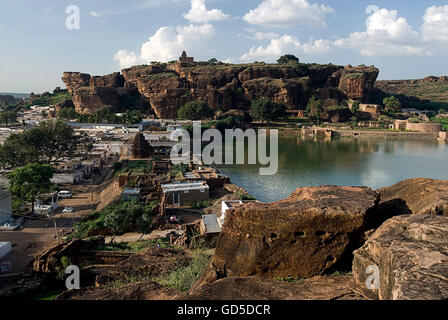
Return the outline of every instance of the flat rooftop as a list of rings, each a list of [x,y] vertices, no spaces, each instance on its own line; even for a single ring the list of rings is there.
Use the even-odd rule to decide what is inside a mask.
[[[186,181],[184,182],[177,182],[169,184],[165,184],[161,185],[161,187],[164,193],[168,192],[179,191],[201,190],[208,190],[209,188],[205,181],[198,181],[192,182]]]

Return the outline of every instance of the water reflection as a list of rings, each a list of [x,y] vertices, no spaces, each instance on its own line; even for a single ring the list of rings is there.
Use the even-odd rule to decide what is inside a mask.
[[[369,139],[342,139],[331,141],[323,141],[304,140],[300,137],[282,136],[279,139],[279,166],[278,173],[273,176],[260,176],[258,166],[250,165],[218,166],[219,170],[230,177],[232,182],[244,188],[258,199],[266,202],[279,200],[285,198],[299,186],[337,185],[352,186],[368,186],[375,189],[393,184],[405,179],[416,177],[425,177],[437,179],[448,179],[448,171],[447,167],[448,151],[447,145],[432,141],[402,140],[386,140],[381,138]]]

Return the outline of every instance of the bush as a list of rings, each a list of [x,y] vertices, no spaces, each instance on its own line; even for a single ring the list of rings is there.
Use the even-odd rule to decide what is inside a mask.
[[[193,285],[209,264],[211,256],[203,252],[194,252],[191,262],[188,266],[180,268],[164,277],[156,279],[156,282],[164,286],[171,287],[183,292],[190,290]]]
[[[157,204],[157,202],[153,202],[148,205],[135,201],[121,203],[111,205],[102,210],[91,215],[88,220],[75,224],[74,232],[69,237],[69,239],[77,238],[82,239],[87,237],[96,232],[108,230],[108,233],[114,235],[123,233],[131,229],[135,229],[142,233],[149,233],[152,229],[152,213],[153,209]]]
[[[186,104],[178,110],[178,118],[182,120],[201,120],[203,119],[212,118],[214,114],[213,110],[204,102],[202,101],[195,101]]]
[[[286,64],[290,62],[294,62],[299,63],[299,58],[291,54],[288,54],[281,56],[277,61],[278,64]]]
[[[256,120],[269,121],[273,121],[277,120],[286,116],[286,106],[281,103],[275,103],[268,99],[258,99],[253,102],[251,107],[252,111],[252,117]]]

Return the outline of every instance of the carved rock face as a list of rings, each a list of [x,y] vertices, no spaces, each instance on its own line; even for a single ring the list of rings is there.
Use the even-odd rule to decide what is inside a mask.
[[[363,294],[371,298],[386,300],[448,300],[448,217],[421,214],[423,215],[404,215],[392,218],[384,223],[369,239],[364,246],[354,252],[353,273],[356,289]],[[369,276],[376,276],[372,273],[366,273],[368,266],[377,266],[376,278],[369,278],[369,284],[377,284],[377,290],[368,290],[366,283]]]
[[[364,232],[372,227],[379,199],[377,193],[366,187],[348,187],[322,186],[324,187],[300,188],[287,199],[272,203],[250,203],[228,212],[217,246],[214,257],[209,268],[198,283],[210,283],[220,278],[255,276],[266,278],[284,277],[307,278],[322,274],[336,267],[351,265],[352,251],[361,246],[365,240]]]

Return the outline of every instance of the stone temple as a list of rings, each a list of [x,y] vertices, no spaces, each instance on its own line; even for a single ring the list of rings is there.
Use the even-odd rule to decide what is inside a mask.
[[[194,57],[188,57],[186,51],[183,51],[181,57],[179,58],[179,62],[183,63],[184,64],[194,64]]]

